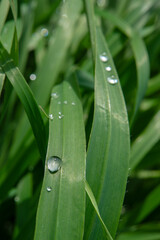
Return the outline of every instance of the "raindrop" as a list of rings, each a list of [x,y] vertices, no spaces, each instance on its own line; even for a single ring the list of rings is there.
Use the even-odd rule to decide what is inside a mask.
[[[65,115],[59,115],[59,119],[62,119],[64,116]]]
[[[97,5],[100,7],[104,7],[106,4],[106,0],[97,0]]]
[[[51,187],[47,187],[47,192],[51,192],[52,188]]]
[[[33,81],[36,80],[37,77],[36,74],[34,74],[32,73],[29,78],[31,78],[29,79]]]
[[[40,32],[43,37],[47,37],[49,33],[47,28],[42,28],[41,31],[42,32]]]
[[[118,79],[116,78],[114,78],[116,77],[112,75],[112,76],[107,78],[107,80],[110,84],[114,85],[118,83]]]
[[[21,199],[17,196],[15,196],[14,200],[15,202],[19,202],[20,200]]]
[[[65,99],[64,104],[67,104],[67,101]]]
[[[107,62],[108,60],[108,58],[105,52],[103,52],[100,56],[100,60],[103,62]]]
[[[60,115],[63,113],[59,112],[59,116]]]
[[[53,114],[49,114],[50,121],[51,120],[53,120],[54,116],[53,118]]]
[[[104,69],[109,72],[112,70],[111,66],[108,66]]]
[[[73,106],[76,105],[74,102],[71,103]]]
[[[51,93],[51,97],[58,98],[59,97],[57,93]]]
[[[58,104],[61,104],[61,101],[58,101]]]
[[[58,157],[57,156],[53,156],[49,158],[47,162],[48,170],[52,173],[54,173],[58,171],[59,170],[60,170],[62,164],[62,160]]]

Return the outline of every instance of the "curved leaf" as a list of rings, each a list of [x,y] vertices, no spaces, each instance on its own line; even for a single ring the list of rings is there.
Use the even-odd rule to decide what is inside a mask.
[[[53,88],[52,98],[51,99],[50,112],[53,116],[53,121],[50,119],[49,128],[49,140],[45,168],[45,172],[38,210],[37,215],[35,235],[34,240],[62,240],[60,239],[68,240],[83,239],[85,207],[85,139],[82,108],[81,103],[77,94],[75,78],[72,77],[72,81],[67,81]],[[47,163],[48,159],[52,156],[58,156],[62,161],[61,169],[57,173],[52,173],[48,170]]]

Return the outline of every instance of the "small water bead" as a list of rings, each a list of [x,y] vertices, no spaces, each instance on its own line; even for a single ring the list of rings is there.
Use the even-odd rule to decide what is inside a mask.
[[[114,85],[118,83],[118,79],[114,77],[116,76],[113,75],[112,76],[107,78],[107,80],[110,84]]]
[[[41,30],[41,34],[43,37],[47,37],[49,33],[47,28],[42,28]]]
[[[47,192],[51,192],[52,188],[51,187],[47,187]]]
[[[74,102],[70,103],[74,106],[76,105]]]
[[[97,0],[97,5],[100,7],[104,7],[106,4],[106,0]]]
[[[64,104],[67,104],[67,101],[65,99]]]
[[[111,66],[108,66],[104,69],[109,72],[112,70]]]
[[[61,101],[58,101],[58,104],[61,104]]]
[[[57,93],[51,93],[51,97],[58,98],[59,97]]]
[[[103,52],[100,56],[100,60],[103,62],[107,62],[108,60],[108,58],[105,52]]]
[[[52,121],[54,117],[53,118],[53,114],[49,114],[49,117]]]
[[[15,196],[14,200],[15,202],[19,202],[20,200],[19,196]]]
[[[59,170],[60,170],[62,164],[62,160],[58,157],[56,156],[52,156],[48,159],[47,164],[48,170],[52,173],[54,173],[58,171]]]
[[[59,115],[59,117],[57,118],[61,119],[65,116],[63,115]]]
[[[59,116],[60,115],[63,113],[59,112]]]
[[[36,80],[37,77],[36,74],[34,74],[32,73],[29,78],[31,78],[29,79],[33,81]]]

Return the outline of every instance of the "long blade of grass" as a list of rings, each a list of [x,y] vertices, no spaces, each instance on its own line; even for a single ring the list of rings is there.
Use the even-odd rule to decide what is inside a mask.
[[[0,97],[1,95],[1,94],[3,87],[5,79],[5,75],[1,68],[0,69]]]
[[[160,130],[159,132],[160,126],[160,112],[158,112],[153,118],[152,120],[146,128],[138,138],[133,142],[131,150],[130,166],[131,170],[135,170],[134,169],[140,162],[143,158],[152,148],[160,139]]]
[[[43,106],[45,106],[47,103],[49,99],[50,90],[53,86],[55,83],[57,77],[60,72],[63,68],[63,64],[65,67],[65,62],[64,62],[68,49],[69,46],[74,35],[74,29],[80,13],[82,9],[82,3],[83,2],[79,1],[75,4],[75,0],[66,1],[68,0],[66,0],[62,5],[61,11],[58,28],[57,27],[56,32],[53,38],[51,39],[49,47],[47,53],[44,58],[42,62],[37,70],[37,77],[36,81],[33,82],[31,87],[39,104]],[[43,98],[41,97],[43,94]]]
[[[33,95],[25,80],[19,70],[15,65],[9,54],[7,52],[1,43],[0,44],[0,60],[1,66],[18,95],[24,107],[29,119],[34,134],[36,139],[40,154],[43,160],[45,158],[46,150],[46,137],[44,124],[38,107]]]
[[[86,180],[85,187],[86,191],[89,198],[94,208],[101,223],[106,235],[106,239],[110,240],[114,240],[113,239],[110,234],[106,226],[101,217],[98,207],[97,203],[92,191],[87,182]]]
[[[7,17],[7,16],[9,9],[9,1],[7,0],[2,0],[0,4],[0,35],[4,24]]]
[[[130,38],[130,42],[133,52],[135,59],[137,71],[137,88],[136,97],[135,101],[134,108],[131,120],[131,124],[132,124],[136,113],[137,113],[138,109],[146,91],[150,73],[150,67],[148,53],[145,44],[140,35],[137,31],[121,18],[114,12],[99,10],[101,9],[96,9],[96,12],[101,16],[112,22],[113,24],[129,38]]]
[[[136,240],[134,239],[139,240],[159,240],[160,238],[160,234],[157,230],[157,232],[149,232],[145,231],[147,232],[133,232],[123,233],[116,239],[119,240]]]
[[[160,204],[160,187],[159,185],[153,190],[152,190],[144,200],[141,208],[137,217],[136,221],[137,223],[142,221],[157,208]]]
[[[51,99],[50,112],[53,116],[53,121],[50,119],[49,126],[49,140],[45,168],[45,172],[38,210],[37,215],[35,235],[34,239],[37,240],[62,240],[60,239],[68,240],[83,239],[85,207],[85,139],[82,108],[77,91],[76,81],[74,77],[69,81],[65,81],[61,84],[53,88],[52,98]],[[62,161],[61,169],[55,173],[51,173],[47,168],[48,160],[51,156],[58,156]]]
[[[124,196],[128,172],[129,152],[130,146],[128,121],[126,109],[123,96],[113,61],[106,43],[100,30],[95,28],[93,8],[91,1],[85,1],[91,34],[92,46],[95,58],[95,103],[94,118],[87,155],[87,180],[92,189],[97,202],[99,205],[99,209],[103,220],[112,236],[113,238],[115,235],[119,219]],[[91,204],[88,203],[86,208],[85,233],[85,239],[102,239],[103,237],[100,225],[95,218]],[[106,80],[113,74],[117,80],[117,84],[112,85]],[[104,51],[109,59],[107,63],[100,61],[100,56]],[[105,69],[109,64],[112,68],[111,73],[107,72]]]

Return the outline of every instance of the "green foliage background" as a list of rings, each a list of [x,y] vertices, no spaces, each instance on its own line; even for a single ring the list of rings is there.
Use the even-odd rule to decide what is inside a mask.
[[[122,240],[160,240],[160,218],[159,214],[160,206],[160,103],[160,74],[159,70],[160,50],[159,38],[160,34],[160,0],[99,0],[95,1],[89,0],[21,0],[0,0],[0,7],[0,239],[25,240],[33,239],[38,240],[76,240],[80,239],[89,240],[113,239]],[[47,161],[50,156],[57,156],[61,158],[63,163],[59,171],[53,174],[48,169]],[[103,63],[100,59],[102,53],[106,54],[108,61]],[[107,81],[113,74],[116,84],[111,84]],[[111,72],[104,70],[107,66],[111,67]]]

